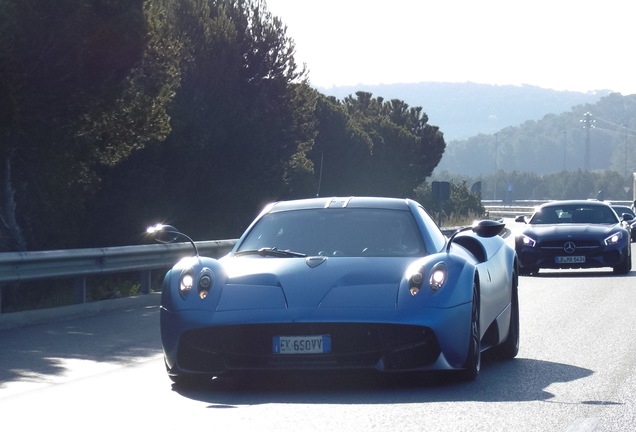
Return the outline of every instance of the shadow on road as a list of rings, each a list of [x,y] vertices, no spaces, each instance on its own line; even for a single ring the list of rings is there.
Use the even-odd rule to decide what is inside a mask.
[[[238,378],[232,377],[220,378],[196,387],[182,387],[174,385],[172,389],[185,397],[209,403],[209,408],[230,408],[234,406],[274,403],[317,404],[368,404],[445,402],[460,401],[493,402],[548,400],[554,396],[545,390],[551,384],[577,380],[591,375],[593,371],[575,366],[532,359],[520,358],[507,362],[485,361],[480,375],[475,382],[461,382],[446,374],[369,375],[365,374],[264,374]]]
[[[636,270],[633,270],[627,274],[618,276],[609,269],[607,271],[597,270],[583,270],[579,269],[575,270],[551,270],[541,269],[538,274],[526,275],[522,277],[549,278],[596,278],[625,277],[636,276]]]
[[[83,360],[97,362],[126,363],[157,355],[162,352],[159,331],[159,308],[155,306],[138,306],[90,317],[1,331],[0,334],[0,390],[8,383],[14,381],[45,382],[57,379],[68,372],[67,360]]]

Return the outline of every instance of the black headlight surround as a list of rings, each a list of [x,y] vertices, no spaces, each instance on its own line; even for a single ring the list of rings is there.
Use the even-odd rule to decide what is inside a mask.
[[[214,274],[211,269],[206,267],[199,273],[197,285],[200,300],[201,299],[205,299],[209,293],[213,288],[214,284]]]

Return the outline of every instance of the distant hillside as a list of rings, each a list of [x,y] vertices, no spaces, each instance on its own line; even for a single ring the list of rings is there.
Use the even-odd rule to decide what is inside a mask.
[[[538,120],[529,120],[515,126],[506,127],[493,134],[479,134],[468,139],[449,142],[441,161],[435,172],[439,174],[445,172],[474,176],[506,172],[527,172],[541,175],[566,171],[595,171],[612,170],[626,177],[636,170],[636,95],[623,96],[616,92],[603,97],[594,104],[588,103],[575,106],[568,111],[558,114],[547,114]]]
[[[468,138],[480,134],[492,134],[506,127],[518,125],[526,121],[539,119],[548,114],[558,114],[569,110],[574,106],[588,103],[592,104],[611,92],[605,90],[591,93],[556,91],[527,85],[519,86],[500,86],[470,83],[424,83],[410,84],[370,85],[347,86],[328,88],[317,88],[321,93],[341,99],[358,91],[365,91],[388,100],[399,99],[412,106],[421,106],[429,118],[429,123],[439,127],[444,134],[446,142]]]

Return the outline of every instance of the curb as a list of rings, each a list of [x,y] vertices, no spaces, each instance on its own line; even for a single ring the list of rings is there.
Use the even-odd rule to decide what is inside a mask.
[[[158,307],[160,303],[161,292],[144,295],[117,299],[112,299],[59,307],[0,314],[0,331],[5,330],[35,325],[96,315],[100,313],[131,308]]]

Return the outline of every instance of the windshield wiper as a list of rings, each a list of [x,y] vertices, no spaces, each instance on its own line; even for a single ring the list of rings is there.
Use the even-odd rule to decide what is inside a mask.
[[[264,247],[259,249],[255,249],[243,250],[236,252],[234,256],[249,255],[251,254],[263,256],[284,257],[306,257],[306,254],[289,250],[290,249],[282,250],[275,247]]]

